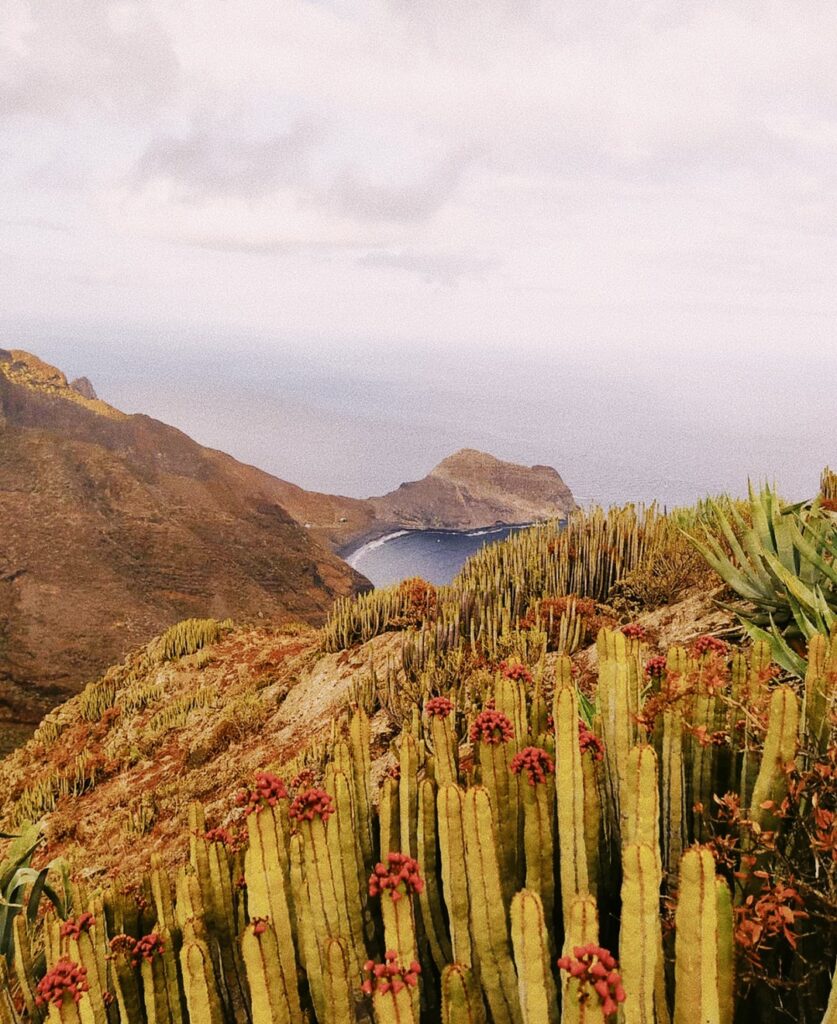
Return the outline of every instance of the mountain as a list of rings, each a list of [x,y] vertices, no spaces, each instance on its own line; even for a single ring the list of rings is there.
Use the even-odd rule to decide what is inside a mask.
[[[319,494],[286,484],[282,493],[283,504],[295,518],[306,524],[313,533],[341,553],[398,529],[432,529],[473,530],[501,524],[515,525],[556,518],[561,520],[576,506],[572,493],[555,469],[545,466],[527,467],[500,460],[488,454],[471,449],[462,449],[444,460],[419,481],[406,482],[384,496],[359,499]]]
[[[175,621],[190,617],[233,617],[238,621],[321,621],[334,598],[366,587],[369,583],[306,531],[282,505],[283,482],[226,455],[203,447],[178,430],[143,415],[126,415],[99,400],[89,380],[69,382],[61,371],[22,351],[0,349],[0,730],[11,747],[16,729],[30,729],[44,711]]]

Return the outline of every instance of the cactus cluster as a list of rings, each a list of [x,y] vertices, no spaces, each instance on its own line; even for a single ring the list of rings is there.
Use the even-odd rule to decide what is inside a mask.
[[[594,694],[579,694],[569,656],[558,656],[548,688],[542,673],[508,662],[488,678],[478,706],[458,703],[455,690],[426,699],[392,743],[398,769],[373,790],[370,719],[358,707],[323,759],[313,761],[290,780],[262,771],[231,801],[230,823],[209,829],[198,804],[189,813],[189,861],[173,875],[158,862],[133,889],[116,882],[104,893],[73,884],[71,916],[17,916],[8,963],[0,959],[0,1024],[45,1019],[54,1024],[352,1024],[430,1024],[567,1024],[620,1021],[630,1024],[826,1021],[836,944],[825,923],[837,873],[837,754],[833,711],[837,686],[837,636],[812,640],[807,678],[797,687],[777,677],[765,643],[743,652],[706,638],[652,660],[639,631],[602,630],[598,639],[598,684]]]

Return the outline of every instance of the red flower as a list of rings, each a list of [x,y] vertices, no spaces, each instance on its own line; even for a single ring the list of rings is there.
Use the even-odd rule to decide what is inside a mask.
[[[590,751],[594,760],[601,761],[604,756],[604,746],[602,742],[586,725],[580,718],[579,720],[579,744],[582,754],[588,751]]]
[[[115,936],[110,940],[109,945],[112,954],[124,953],[132,958],[136,944],[136,940],[126,934],[122,933]]]
[[[363,966],[364,973],[368,975],[361,986],[362,992],[368,996],[375,994],[385,994],[391,990],[394,996],[406,987],[417,987],[421,966],[413,960],[407,969],[398,963],[397,952],[390,950],[385,953],[384,963],[376,963],[371,960],[367,960]]]
[[[298,794],[294,799],[289,809],[289,816],[293,819],[300,821],[306,820],[311,821],[317,816],[325,822],[335,811],[334,804],[332,798],[325,790],[312,787]]]
[[[516,681],[522,681],[526,683],[533,683],[533,677],[526,667],[519,663],[509,663],[503,660],[498,667],[504,677]]]
[[[369,880],[369,896],[380,896],[387,892],[395,903],[404,896],[423,892],[424,884],[419,872],[419,864],[415,859],[398,852],[390,852],[387,856],[387,864],[377,863]]]
[[[661,655],[651,658],[646,662],[644,667],[645,675],[650,679],[662,679],[666,671],[667,661],[666,657]]]
[[[257,772],[255,778],[255,787],[251,790],[242,790],[235,796],[235,801],[238,806],[245,808],[245,814],[257,813],[265,806],[275,807],[279,800],[287,797],[288,793],[284,781],[273,773],[265,772]]]
[[[155,931],[138,940],[134,946],[132,964],[135,968],[139,966],[141,959],[151,963],[155,956],[161,955],[166,951],[161,938]]]
[[[429,717],[447,718],[453,710],[453,702],[449,699],[443,696],[439,696],[431,699],[425,703],[425,712]]]
[[[554,761],[547,752],[541,748],[530,746],[520,751],[512,760],[510,766],[511,772],[516,775],[525,771],[528,775],[529,785],[533,786],[546,781],[546,776],[554,774],[555,768]]]
[[[315,773],[311,768],[301,769],[301,771],[295,775],[291,781],[291,789],[296,791],[303,788],[307,788],[313,786],[315,779]]]
[[[728,645],[722,640],[716,637],[709,635],[704,635],[697,638],[692,644],[690,650],[692,657],[699,658],[707,654],[716,654],[724,657],[728,652]]]
[[[640,623],[629,623],[622,627],[620,632],[629,639],[642,641],[646,639],[647,635],[645,628]]]
[[[470,738],[472,743],[482,742],[491,745],[497,745],[508,742],[513,738],[513,730],[512,723],[506,715],[496,710],[492,707],[488,707],[477,716],[470,729]]]
[[[251,924],[254,935],[259,935],[265,933],[268,927],[268,919],[263,917],[257,917],[252,919]]]
[[[584,998],[586,986],[590,986],[599,998],[604,1016],[608,1017],[616,1014],[619,1003],[624,1002],[626,997],[617,963],[608,950],[591,943],[587,945],[574,947],[572,957],[564,956],[558,959],[557,966],[578,981]]]
[[[78,939],[82,932],[88,931],[91,927],[95,925],[95,918],[90,912],[84,912],[76,918],[70,918],[63,922],[60,928],[60,933],[61,937],[68,937],[74,939]]]
[[[51,1003],[60,1007],[66,996],[70,996],[74,1002],[78,1003],[85,992],[89,991],[89,984],[87,980],[87,971],[85,967],[66,959],[61,959],[44,976],[38,984],[37,989],[36,1004],[40,1007]]]

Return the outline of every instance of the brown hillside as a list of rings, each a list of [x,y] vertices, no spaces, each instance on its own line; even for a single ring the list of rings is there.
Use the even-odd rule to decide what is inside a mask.
[[[360,589],[367,581],[317,542],[282,506],[283,483],[222,453],[201,447],[182,432],[143,415],[126,415],[97,400],[89,382],[68,383],[62,372],[25,353],[0,349],[0,750],[11,747],[20,730],[34,724],[47,709],[172,623],[189,616],[235,617],[237,621],[320,621],[334,598]]]

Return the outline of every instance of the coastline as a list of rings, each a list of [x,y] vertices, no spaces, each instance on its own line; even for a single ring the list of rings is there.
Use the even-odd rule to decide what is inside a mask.
[[[458,529],[443,527],[419,527],[413,528],[401,527],[391,524],[385,529],[372,531],[337,550],[337,554],[352,567],[362,572],[357,563],[369,552],[404,536],[415,534],[429,534],[458,535],[464,537],[482,537],[508,530],[520,530],[544,524],[550,520],[540,520],[520,523],[511,523],[499,522],[486,526],[464,529]]]

